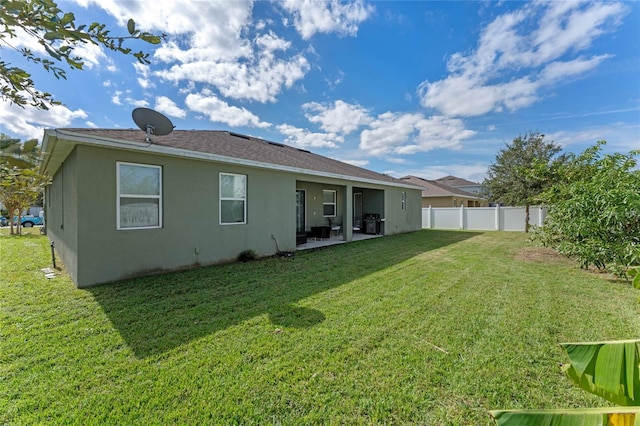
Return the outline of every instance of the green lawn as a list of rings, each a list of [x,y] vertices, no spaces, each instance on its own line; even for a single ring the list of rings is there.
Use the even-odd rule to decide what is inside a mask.
[[[624,283],[578,269],[575,265],[528,245],[524,233],[483,233],[428,230],[297,253],[293,258],[273,258],[138,279],[78,291],[65,274],[49,281],[39,269],[50,266],[49,240],[38,235],[0,236],[0,424],[377,424],[491,424],[486,410],[500,408],[551,408],[604,405],[599,399],[573,387],[558,368],[566,360],[557,342],[640,338],[640,293]]]

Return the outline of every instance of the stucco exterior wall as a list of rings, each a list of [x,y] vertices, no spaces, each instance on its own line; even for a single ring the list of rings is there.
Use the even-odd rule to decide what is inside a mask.
[[[78,150],[76,149],[70,154],[52,179],[52,183],[47,187],[46,206],[45,210],[47,235],[54,244],[56,252],[62,259],[68,274],[78,283],[78,222],[77,218],[78,198],[77,178],[78,174]]]
[[[390,188],[385,190],[385,209],[383,231],[385,235],[415,231],[421,228],[422,219],[421,214],[421,191],[417,190],[397,188]],[[402,192],[405,192],[405,205],[403,210],[402,201]]]
[[[418,230],[421,226],[420,191],[374,184],[353,186],[351,180],[321,177],[236,165],[85,145],[77,145],[58,170],[48,190],[51,206],[47,212],[48,231],[60,256],[79,288],[139,276],[235,260],[242,251],[252,248],[260,257],[277,253],[275,238],[281,251],[296,250],[296,189],[305,189],[307,193],[307,227],[328,224],[322,213],[322,190],[328,189],[336,190],[337,224],[352,214],[352,195],[355,190],[364,193],[363,213],[378,213],[386,219],[384,232],[388,234]],[[162,227],[157,229],[117,229],[117,162],[160,166],[162,170]],[[219,176],[221,172],[247,175],[247,224],[219,224]],[[406,209],[401,211],[401,194],[406,192]],[[350,228],[345,230],[345,239],[351,240]]]
[[[200,161],[83,146],[77,146],[77,197],[83,202],[76,206],[77,223],[77,272],[76,283],[81,287],[117,280],[133,276],[234,260],[243,250],[252,249],[260,256],[274,254],[277,250],[272,235],[276,237],[281,250],[295,250],[295,230],[289,225],[295,222],[295,208],[283,209],[285,205],[295,206],[295,179],[283,173]],[[163,183],[162,200],[163,222],[161,229],[116,230],[116,165],[118,161],[162,166]],[[247,174],[247,224],[219,225],[219,172]],[[69,256],[61,255],[66,263]]]

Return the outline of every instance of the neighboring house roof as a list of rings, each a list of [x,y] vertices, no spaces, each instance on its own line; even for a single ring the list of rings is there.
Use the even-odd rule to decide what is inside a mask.
[[[453,196],[457,196],[475,199],[482,199],[477,194],[469,192],[433,181],[410,175],[400,178],[404,181],[422,187],[422,197],[434,197]]]
[[[480,183],[474,182],[461,178],[450,175],[434,180],[434,182],[452,187],[475,186],[480,186]]]
[[[66,128],[66,129],[45,129],[42,151],[48,154],[41,169],[53,174],[76,144],[90,145],[215,161],[255,167],[274,169],[321,176],[356,179],[361,181],[389,184],[396,186],[413,187],[407,182],[382,174],[286,145],[228,131],[196,130],[175,130],[167,136],[151,136],[151,144],[145,141],[146,133],[137,129],[108,129]],[[65,143],[57,143],[63,139]]]

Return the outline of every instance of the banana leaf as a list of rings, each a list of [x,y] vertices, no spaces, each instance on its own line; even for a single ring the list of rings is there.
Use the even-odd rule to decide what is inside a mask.
[[[622,341],[571,343],[565,343],[561,344],[569,356],[570,364],[565,365],[562,370],[582,389],[599,396],[615,404],[623,406],[640,406],[640,340],[626,340]]]
[[[610,407],[608,408],[566,409],[554,410],[496,410],[490,411],[491,416],[494,418],[498,426],[640,426],[640,408],[620,407]]]

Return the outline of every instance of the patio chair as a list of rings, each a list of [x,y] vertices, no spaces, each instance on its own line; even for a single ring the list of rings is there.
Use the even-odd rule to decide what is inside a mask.
[[[360,219],[355,219],[353,225],[352,230],[354,235],[357,234],[358,234],[361,232],[362,220]]]

